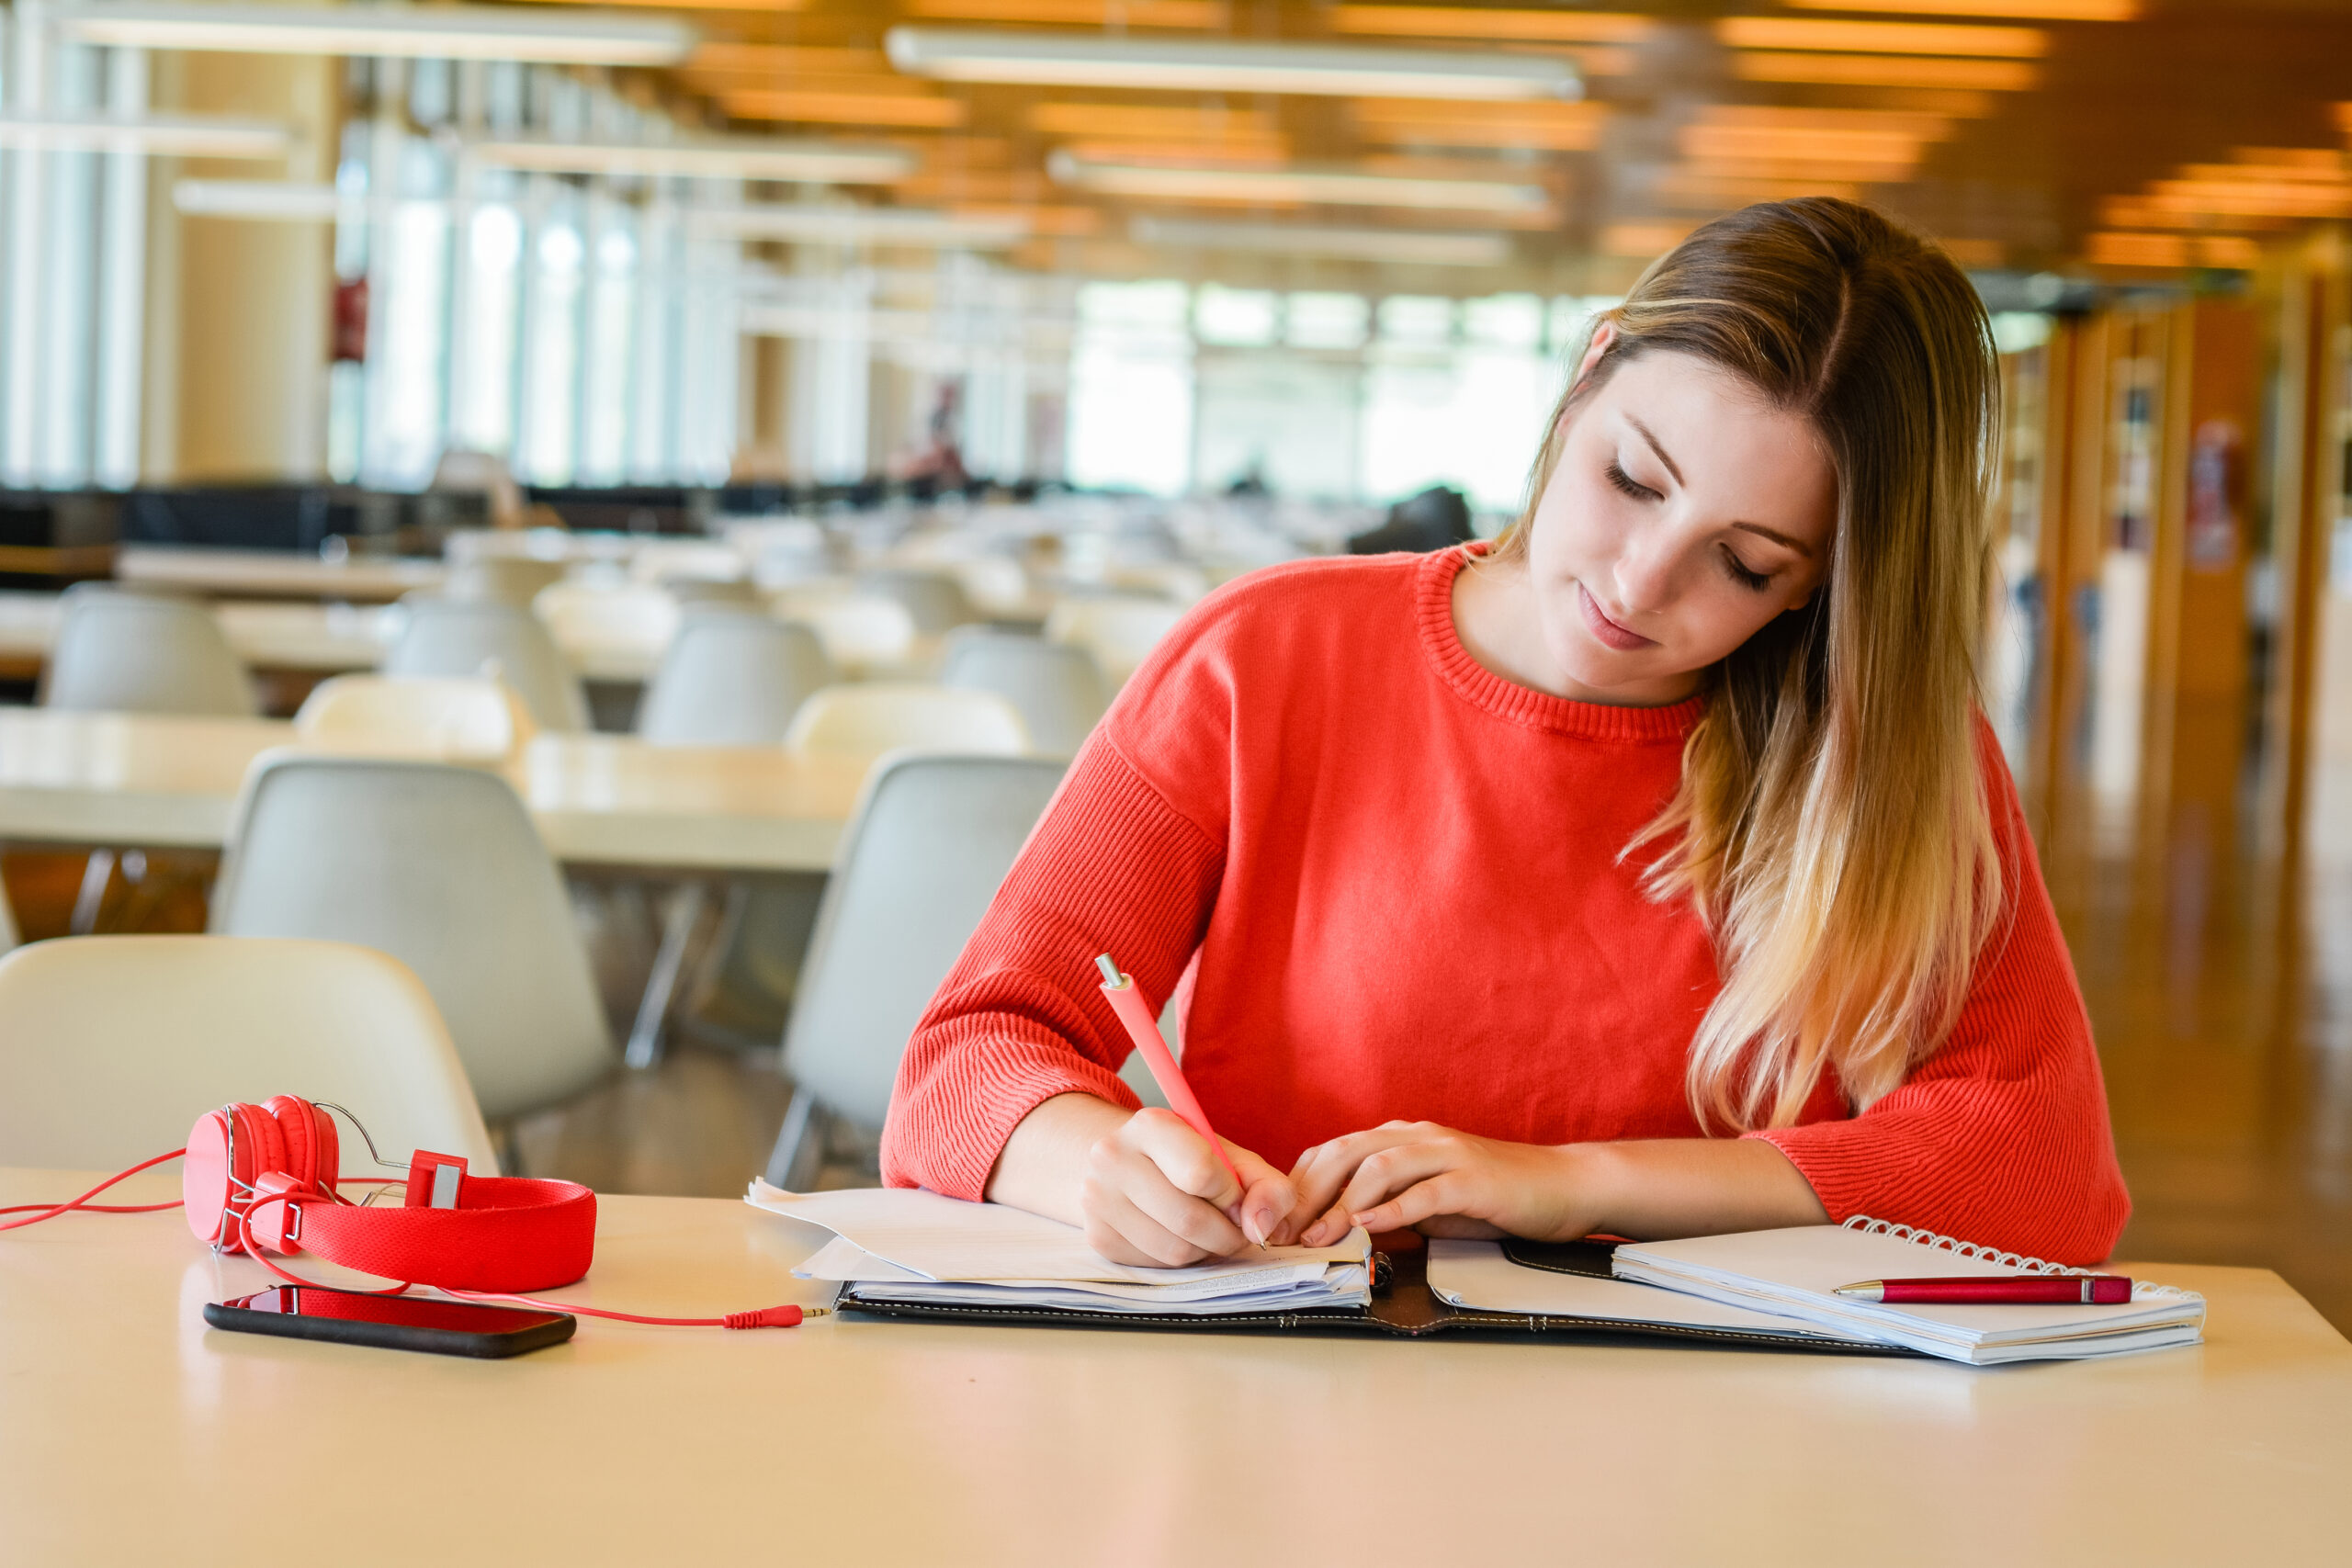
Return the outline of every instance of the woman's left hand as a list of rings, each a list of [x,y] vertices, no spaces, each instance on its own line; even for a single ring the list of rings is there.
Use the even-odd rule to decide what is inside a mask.
[[[1517,1144],[1467,1134],[1435,1123],[1394,1121],[1312,1147],[1302,1155],[1291,1175],[1299,1198],[1289,1218],[1304,1246],[1329,1246],[1358,1223],[1373,1232],[1415,1227],[1430,1235],[1490,1238],[1506,1235],[1537,1240],[1572,1240],[1591,1233],[1599,1219],[1588,1181],[1580,1179],[1577,1147]]]

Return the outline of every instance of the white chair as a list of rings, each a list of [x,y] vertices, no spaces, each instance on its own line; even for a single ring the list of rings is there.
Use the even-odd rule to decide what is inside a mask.
[[[487,678],[352,675],[332,678],[315,686],[293,718],[302,743],[325,750],[458,761],[497,762],[520,753],[536,728],[518,696],[500,681]]]
[[[890,750],[911,748],[928,751],[1018,755],[1031,750],[1031,737],[1017,707],[996,693],[912,683],[874,682],[827,687],[812,694],[802,704],[784,739],[787,748],[802,753],[875,759]]]
[[[950,688],[991,691],[1012,702],[1021,713],[1035,749],[1047,755],[1072,756],[1108,706],[1102,677],[1086,649],[1023,634],[964,627],[950,635],[940,682]]]
[[[418,598],[406,603],[407,622],[381,666],[385,675],[474,677],[492,673],[516,692],[540,729],[564,734],[588,728],[587,705],[581,683],[546,628],[527,611],[502,602]]]
[[[872,569],[858,575],[857,585],[860,592],[894,601],[907,609],[919,635],[935,635],[978,619],[961,580],[950,570],[901,567]]]
[[[752,746],[781,743],[795,712],[810,694],[833,682],[836,675],[817,636],[806,626],[776,621],[758,611],[699,608],[688,614],[645,693],[638,721],[639,738],[662,745]]]
[[[1160,600],[1118,595],[1096,597],[1066,598],[1057,602],[1046,621],[1044,633],[1048,640],[1086,648],[1114,688],[1123,684],[1159,642],[1185,614],[1181,606]]]
[[[246,778],[211,907],[211,930],[220,934],[318,938],[356,942],[396,956],[415,972],[440,1008],[485,1114],[493,1123],[561,1103],[594,1083],[615,1062],[605,1019],[560,878],[519,798],[500,775],[435,761],[266,753]]]
[[[68,590],[41,682],[41,704],[51,708],[248,717],[258,712],[254,692],[243,670],[207,605],[191,599],[85,583]]]
[[[820,1118],[838,1118],[868,1134],[881,1126],[904,1045],[931,998],[966,945],[1063,775],[1063,762],[1028,758],[910,755],[893,758],[870,779],[827,886],[781,1055],[796,1090],[768,1169],[768,1180],[790,1190],[810,1179],[823,1146]]]
[[[0,883],[0,954],[5,954],[18,946],[21,939],[4,885]]]
[[[485,552],[452,553],[440,589],[440,596],[452,601],[494,603],[527,610],[537,593],[563,578],[569,569],[565,559],[539,558],[526,553]]]
[[[678,538],[642,541],[632,554],[628,568],[631,578],[641,583],[664,585],[685,581],[729,583],[745,581],[748,564],[742,553],[725,540]]]
[[[574,656],[616,654],[650,660],[660,659],[677,634],[682,615],[676,600],[662,588],[639,582],[603,583],[573,579],[542,588],[530,604],[534,613],[548,630],[559,648]]]
[[[179,1145],[201,1113],[235,1100],[257,1104],[277,1093],[341,1105],[361,1121],[384,1157],[400,1160],[420,1147],[465,1156],[474,1170],[497,1170],[491,1137],[432,998],[409,970],[382,953],[336,942],[187,936],[95,936],[40,942],[0,959],[0,1165],[112,1171]],[[373,1174],[365,1143],[340,1124],[343,1172]]]
[[[903,665],[913,654],[918,634],[912,615],[896,600],[852,592],[831,585],[803,585],[785,590],[770,597],[769,609],[776,615],[810,626],[836,666],[853,670],[886,669]]]

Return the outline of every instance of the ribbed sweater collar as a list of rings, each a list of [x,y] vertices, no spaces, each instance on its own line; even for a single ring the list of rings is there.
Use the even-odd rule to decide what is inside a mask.
[[[1454,579],[1474,555],[1483,554],[1488,547],[1483,541],[1430,553],[1419,563],[1416,586],[1417,619],[1423,647],[1442,679],[1465,700],[1506,720],[1530,728],[1595,740],[1638,744],[1681,743],[1704,711],[1704,698],[1701,694],[1664,707],[1621,706],[1578,702],[1525,687],[1499,677],[1479,664],[1460,640],[1452,614],[1452,591]]]

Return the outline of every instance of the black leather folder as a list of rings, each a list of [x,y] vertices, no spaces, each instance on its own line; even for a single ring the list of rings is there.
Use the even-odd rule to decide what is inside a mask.
[[[1751,1332],[1577,1316],[1503,1313],[1453,1306],[1434,1294],[1426,1281],[1426,1248],[1376,1252],[1370,1306],[1327,1307],[1282,1312],[1205,1314],[1110,1312],[1040,1306],[986,1307],[886,1300],[864,1295],[858,1283],[844,1284],[834,1309],[846,1316],[1019,1326],[1261,1334],[1366,1335],[1413,1340],[1441,1336],[1467,1339],[1598,1344],[1679,1344],[1743,1349],[1917,1358],[1918,1353],[1900,1347],[1837,1338],[1792,1339]],[[1511,1240],[1503,1244],[1504,1256],[1520,1267],[1610,1279],[1612,1245],[1594,1242],[1547,1244]]]

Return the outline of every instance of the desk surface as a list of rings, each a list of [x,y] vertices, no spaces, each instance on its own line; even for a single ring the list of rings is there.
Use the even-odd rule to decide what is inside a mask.
[[[116,552],[115,574],[119,580],[175,586],[216,595],[381,602],[395,599],[415,589],[437,587],[447,571],[439,559],[356,556],[334,561],[296,552],[171,546],[125,546]]]
[[[2112,1361],[1977,1371],[1948,1363],[1688,1349],[1188,1336],[819,1320],[794,1331],[663,1330],[584,1320],[573,1342],[509,1362],[478,1362],[220,1333],[201,1325],[200,1303],[270,1283],[251,1260],[213,1258],[171,1213],[70,1218],[0,1237],[0,1535],[26,1562],[249,1562],[256,1539],[334,1543],[338,1562],[1277,1564],[1644,1562],[2342,1563],[2352,1524],[2352,1348],[2268,1271],[2179,1266],[2156,1271],[2211,1298],[2209,1344]],[[593,1281],[559,1294],[623,1309],[694,1315],[820,1297],[787,1273],[816,1234],[722,1200],[604,1198]],[[54,1173],[0,1171],[0,1202],[65,1196],[88,1183]]]
[[[568,863],[714,870],[824,870],[854,808],[865,769],[854,762],[797,756],[779,748],[667,748],[616,735],[538,735],[507,774],[527,804],[552,854]],[[284,721],[84,713],[0,706],[0,840],[216,849],[223,844],[245,769],[263,750],[294,743],[294,727]]]

